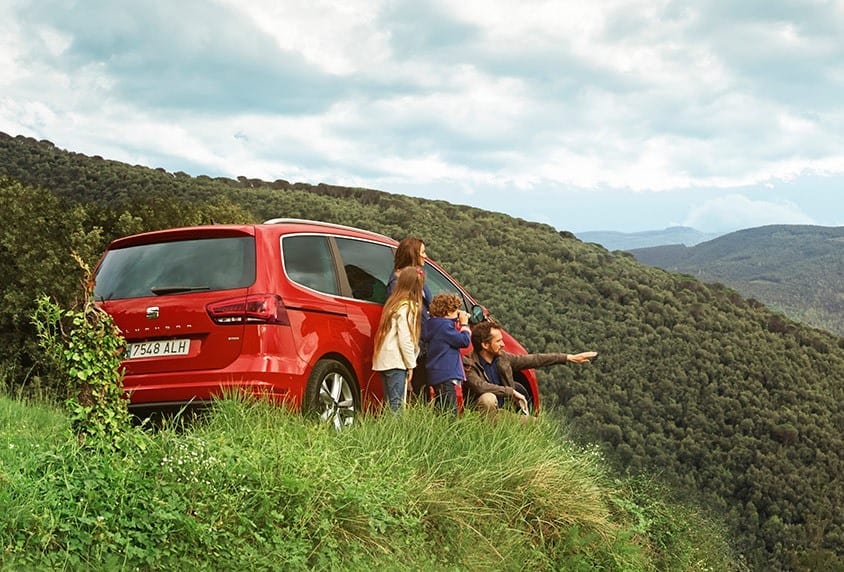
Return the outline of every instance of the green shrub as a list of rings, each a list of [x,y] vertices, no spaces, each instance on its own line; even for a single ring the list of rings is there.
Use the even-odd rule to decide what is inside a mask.
[[[129,423],[128,403],[124,393],[120,366],[124,340],[110,316],[95,304],[92,295],[93,285],[90,270],[79,257],[75,257],[85,273],[83,300],[77,309],[63,309],[46,295],[41,295],[37,300],[37,307],[32,319],[37,331],[39,343],[58,374],[64,380],[68,393],[65,403],[70,415],[71,427],[79,438],[92,444],[119,446],[125,429]]]

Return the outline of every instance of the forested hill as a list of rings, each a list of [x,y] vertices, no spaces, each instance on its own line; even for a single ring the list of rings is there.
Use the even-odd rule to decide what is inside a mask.
[[[557,403],[585,438],[599,443],[628,471],[657,474],[682,492],[723,513],[752,568],[818,570],[844,566],[844,339],[789,321],[729,289],[640,264],[630,255],[583,243],[567,232],[482,210],[368,190],[239,178],[235,180],[193,177],[61,151],[48,142],[0,135],[0,293],[0,349],[4,375],[22,384],[34,384],[32,334],[28,318],[36,292],[47,291],[64,301],[76,293],[79,273],[67,253],[74,248],[92,263],[110,239],[131,232],[187,224],[259,221],[279,216],[317,219],[367,228],[397,238],[415,234],[427,241],[429,254],[467,286],[530,351],[599,351],[598,359],[588,366],[560,366],[539,372],[545,404]]]
[[[706,282],[721,282],[740,292],[743,296],[757,299],[799,321],[844,335],[844,291],[841,286],[844,273],[844,227],[827,227],[803,225],[772,225],[739,231],[690,247],[679,245],[635,249],[630,251],[641,262],[668,270],[690,274]]]

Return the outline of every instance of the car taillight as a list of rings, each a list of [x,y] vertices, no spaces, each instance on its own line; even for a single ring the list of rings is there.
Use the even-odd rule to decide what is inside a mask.
[[[262,323],[285,325],[290,325],[287,311],[279,295],[271,294],[256,294],[241,298],[229,299],[209,304],[206,309],[214,323],[223,324]]]

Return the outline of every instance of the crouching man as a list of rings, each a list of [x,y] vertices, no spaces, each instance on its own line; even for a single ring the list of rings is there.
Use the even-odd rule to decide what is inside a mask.
[[[474,352],[462,357],[466,376],[464,388],[468,404],[485,413],[495,413],[507,404],[508,400],[520,410],[527,412],[527,389],[521,384],[514,381],[514,371],[567,363],[586,363],[598,353],[593,351],[576,354],[553,353],[518,355],[505,352],[502,332],[500,326],[491,321],[484,321],[472,326],[471,340]]]

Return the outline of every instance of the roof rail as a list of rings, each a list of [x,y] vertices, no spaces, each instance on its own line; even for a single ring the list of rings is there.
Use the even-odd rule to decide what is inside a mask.
[[[329,222],[294,218],[273,218],[265,221],[261,224],[284,224],[297,223],[315,225],[331,228],[335,228],[349,230],[358,232],[362,231],[374,235],[391,240],[390,238],[370,230],[353,227]]]

